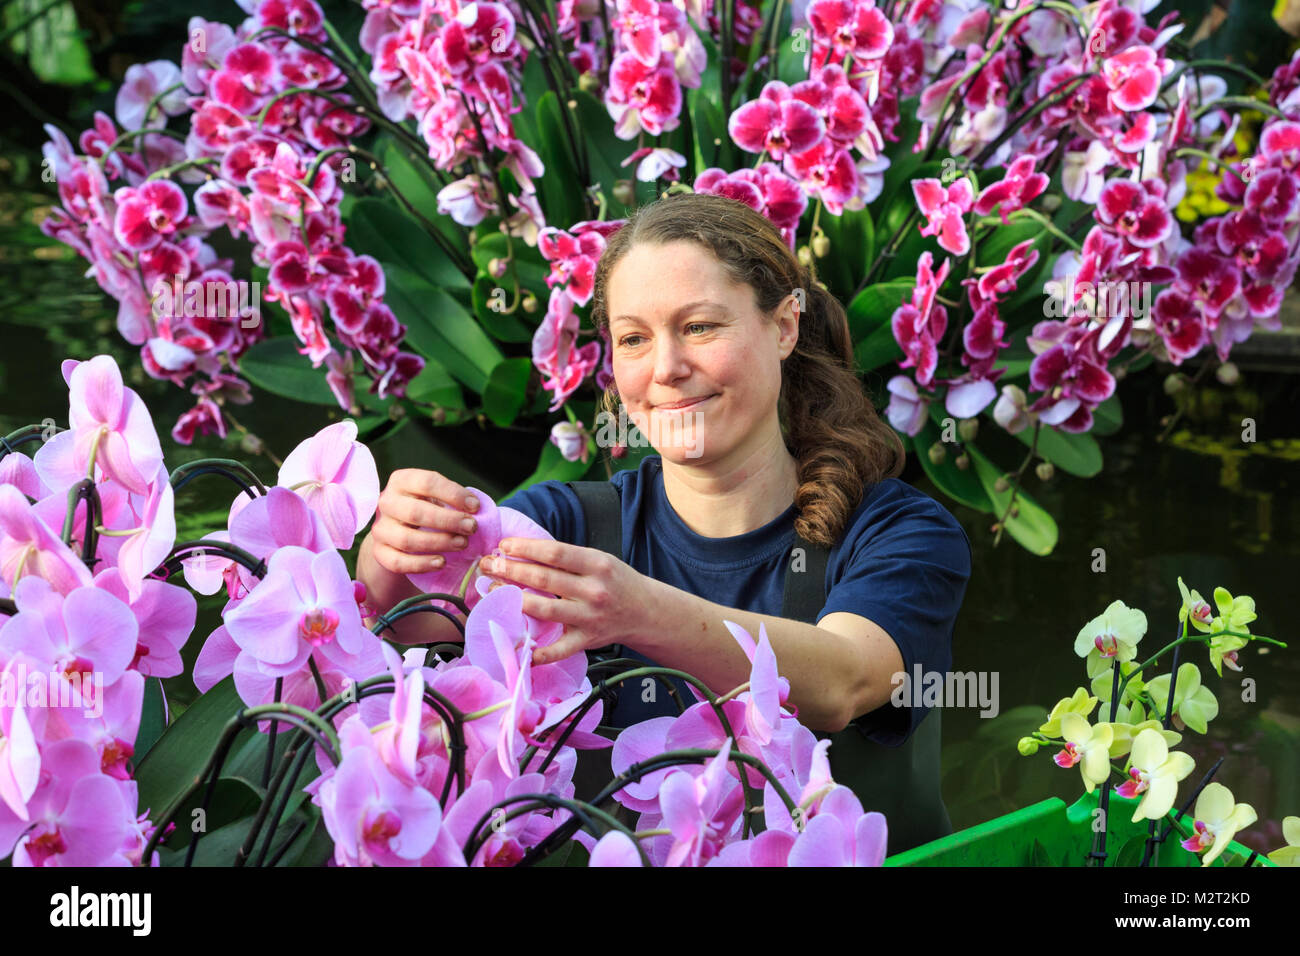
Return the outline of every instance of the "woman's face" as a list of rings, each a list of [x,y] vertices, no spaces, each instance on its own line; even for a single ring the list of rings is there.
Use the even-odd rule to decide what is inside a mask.
[[[679,241],[663,244],[638,244],[626,253],[610,273],[607,290],[613,368],[618,391],[629,417],[666,461],[697,465],[745,457],[779,430],[777,405],[781,384],[781,362],[796,346],[798,327],[797,301],[792,293],[776,310],[777,321],[765,318],[757,307],[751,286],[731,283],[721,263],[705,248],[693,242]],[[699,400],[684,407],[666,407],[689,400]]]

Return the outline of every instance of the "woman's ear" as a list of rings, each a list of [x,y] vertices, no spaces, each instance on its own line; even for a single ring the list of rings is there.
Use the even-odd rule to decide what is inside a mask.
[[[782,360],[794,352],[798,341],[800,323],[806,314],[806,297],[804,289],[796,289],[792,294],[786,297],[778,307],[777,318],[780,330],[780,348]]]

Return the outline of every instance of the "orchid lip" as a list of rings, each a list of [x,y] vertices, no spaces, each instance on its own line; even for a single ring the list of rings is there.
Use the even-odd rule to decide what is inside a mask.
[[[699,404],[715,396],[716,393],[697,398],[682,400],[677,402],[657,405],[655,407],[661,410],[677,410]]]

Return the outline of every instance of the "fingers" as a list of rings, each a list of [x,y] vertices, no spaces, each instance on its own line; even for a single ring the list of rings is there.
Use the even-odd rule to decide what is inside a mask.
[[[534,650],[532,660],[533,666],[539,666],[563,660],[584,649],[586,645],[586,638],[581,632],[567,628],[564,636],[552,644]]]
[[[464,487],[438,472],[424,469],[401,469],[393,473],[390,479],[390,485],[396,484],[397,490],[406,495],[441,502],[458,511],[473,512],[478,508],[477,499]]]
[[[445,560],[441,555],[411,554],[396,549],[377,539],[373,540],[372,555],[375,561],[386,570],[395,574],[410,574],[423,573],[436,570],[444,565]]]
[[[477,526],[476,519],[464,509],[477,510],[478,502],[464,487],[437,472],[420,469],[400,469],[391,475],[378,504],[378,516],[370,533],[376,544],[375,557],[380,565],[396,573],[418,573],[441,567],[445,562],[439,555],[464,548]]]

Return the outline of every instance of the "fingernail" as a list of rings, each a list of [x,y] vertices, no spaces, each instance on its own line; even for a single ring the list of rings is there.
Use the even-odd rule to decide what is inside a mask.
[[[457,536],[452,539],[453,548],[464,548],[467,544],[465,537]]]
[[[479,507],[479,502],[477,498],[471,495],[465,498],[465,502],[467,510],[474,511]]]
[[[476,525],[473,518],[466,517],[461,522],[461,528],[468,533],[473,533],[475,529]]]
[[[489,572],[492,570],[492,558],[485,557],[480,560],[479,566],[482,571]]]
[[[434,556],[431,560],[431,565],[435,568],[441,567],[444,563],[443,557],[439,556]]]

